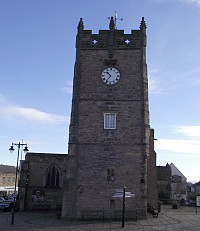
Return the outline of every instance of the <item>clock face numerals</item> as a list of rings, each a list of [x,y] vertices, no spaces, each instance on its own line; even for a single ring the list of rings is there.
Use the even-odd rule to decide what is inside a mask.
[[[116,68],[112,67],[108,67],[104,69],[101,75],[102,80],[105,84],[109,85],[113,85],[117,83],[119,81],[120,77],[120,73]]]

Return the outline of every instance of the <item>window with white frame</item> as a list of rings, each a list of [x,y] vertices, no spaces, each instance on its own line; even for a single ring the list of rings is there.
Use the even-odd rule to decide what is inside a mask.
[[[104,129],[116,129],[116,113],[104,113]]]

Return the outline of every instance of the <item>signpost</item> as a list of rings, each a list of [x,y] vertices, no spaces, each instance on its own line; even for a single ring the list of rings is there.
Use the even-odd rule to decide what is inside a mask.
[[[200,195],[197,195],[196,198],[196,204],[199,208],[200,204]]]
[[[200,207],[200,195],[196,195],[196,207],[195,205],[196,209],[196,215],[197,213],[197,207]]]
[[[135,194],[130,192],[126,192],[126,188],[125,185],[123,189],[118,189],[114,190],[116,191],[114,195],[112,196],[115,198],[123,198],[123,202],[122,213],[122,228],[126,227],[125,226],[125,198],[128,198],[135,197]]]

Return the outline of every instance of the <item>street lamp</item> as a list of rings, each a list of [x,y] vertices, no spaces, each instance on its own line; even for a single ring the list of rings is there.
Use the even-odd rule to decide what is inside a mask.
[[[18,142],[20,143],[12,143],[11,148],[10,146],[9,150],[11,153],[15,150],[14,147],[15,146],[17,146],[18,150],[17,159],[16,171],[15,180],[15,185],[14,196],[14,200],[11,212],[12,216],[11,225],[14,225],[14,216],[16,204],[16,192],[17,184],[19,167],[18,165],[19,161],[19,158],[20,148],[24,146],[26,147],[23,150],[25,153],[29,151],[27,145],[28,144],[22,143]]]

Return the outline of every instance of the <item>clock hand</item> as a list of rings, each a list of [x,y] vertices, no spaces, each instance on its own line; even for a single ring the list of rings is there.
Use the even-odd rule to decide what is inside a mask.
[[[107,82],[111,77],[111,75],[108,71],[106,72],[109,76],[106,81]]]
[[[111,77],[111,74],[107,71],[106,73]]]

